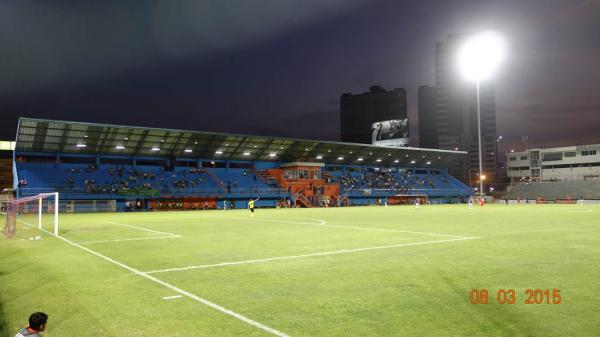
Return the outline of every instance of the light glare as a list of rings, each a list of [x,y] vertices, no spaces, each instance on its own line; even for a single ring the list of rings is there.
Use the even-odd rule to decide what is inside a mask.
[[[466,80],[473,81],[482,81],[491,78],[494,74],[505,56],[505,44],[504,40],[498,33],[491,31],[483,31],[467,39],[463,45],[459,50],[457,57],[458,67],[459,72]]]

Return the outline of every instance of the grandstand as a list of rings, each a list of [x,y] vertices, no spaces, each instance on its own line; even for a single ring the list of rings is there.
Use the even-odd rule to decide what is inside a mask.
[[[535,182],[522,182],[508,187],[507,192],[509,198],[514,200],[519,199],[523,200],[532,199],[543,199],[547,201],[564,201],[581,199],[590,200],[600,200],[600,181],[574,181]]]
[[[58,191],[63,202],[60,206],[71,205],[70,211],[85,211],[92,201],[114,200],[113,207],[106,210],[125,210],[129,201],[135,201],[138,209],[245,208],[248,198],[259,198],[258,207],[274,207],[288,204],[301,207],[358,205],[385,203],[394,204],[410,202],[412,196],[424,197],[435,203],[452,203],[461,201],[472,193],[468,187],[448,174],[445,167],[466,152],[411,148],[396,148],[347,143],[162,129],[22,118],[19,122],[14,153],[15,183],[19,197]]]

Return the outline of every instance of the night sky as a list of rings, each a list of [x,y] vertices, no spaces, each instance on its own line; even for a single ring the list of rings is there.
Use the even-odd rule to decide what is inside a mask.
[[[0,139],[14,139],[17,118],[21,116],[81,121],[333,140],[339,140],[339,96],[345,92],[363,92],[376,83],[388,89],[402,87],[407,90],[412,137],[417,136],[417,86],[425,84],[434,85],[434,43],[449,34],[491,29],[501,32],[509,42],[509,54],[496,80],[498,134],[506,137],[500,151],[523,148],[522,136],[527,135],[530,145],[571,145],[575,143],[600,143],[600,0],[408,1],[275,0],[126,2],[20,1],[3,0],[0,4]]]

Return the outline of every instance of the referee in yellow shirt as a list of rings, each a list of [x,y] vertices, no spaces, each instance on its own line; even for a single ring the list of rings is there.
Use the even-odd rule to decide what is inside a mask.
[[[248,208],[250,211],[251,212],[250,215],[253,220],[254,216],[254,207],[255,202],[259,200],[261,198],[256,198],[258,199],[250,199],[248,203]]]

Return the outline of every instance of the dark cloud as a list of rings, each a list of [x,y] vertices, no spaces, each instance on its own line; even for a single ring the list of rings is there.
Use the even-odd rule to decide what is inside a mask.
[[[498,132],[507,139],[501,148],[518,145],[523,134],[536,144],[568,144],[578,141],[599,143],[600,61],[600,1],[553,0],[507,1],[475,0],[401,2],[397,1],[241,0],[237,1],[51,2],[0,1],[0,112],[2,119],[0,138],[13,138],[17,116],[24,116],[188,129],[329,139],[339,138],[338,97],[345,92],[364,92],[370,85],[379,84],[387,88],[403,87],[407,89],[411,134],[416,137],[417,86],[434,83],[434,43],[448,33],[495,29],[508,37],[510,54],[496,80]]]

